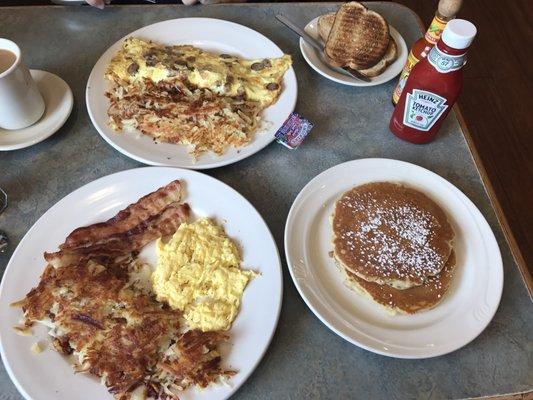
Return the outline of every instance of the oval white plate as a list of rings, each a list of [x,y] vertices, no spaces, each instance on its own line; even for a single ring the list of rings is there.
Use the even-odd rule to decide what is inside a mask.
[[[205,154],[199,157],[195,163],[189,155],[185,145],[162,143],[157,144],[148,136],[135,133],[116,133],[107,126],[107,111],[109,103],[104,95],[107,85],[104,76],[105,69],[114,55],[121,47],[123,41],[126,37],[135,36],[167,45],[189,44],[216,53],[225,53],[247,58],[281,57],[283,53],[279,47],[263,35],[247,27],[227,21],[207,18],[184,18],[164,21],[144,27],[129,34],[111,46],[100,58],[93,68],[88,80],[86,92],[86,100],[88,112],[95,127],[103,138],[118,151],[133,159],[150,165],[173,166],[194,169],[202,169],[218,167],[239,161],[256,153],[274,140],[274,135],[295,107],[297,95],[297,86],[295,74],[292,66],[286,73],[283,80],[283,90],[277,102],[265,110],[262,115],[262,128],[258,131],[250,144],[239,149],[229,148],[224,155]]]
[[[354,78],[340,68],[333,67],[324,60],[324,56],[315,49],[300,38],[300,49],[303,56],[306,61],[316,72],[333,81],[350,86],[375,86],[387,82],[397,76],[401,71],[407,59],[408,53],[407,47],[403,38],[395,28],[389,25],[390,33],[397,45],[398,49],[398,56],[394,62],[381,74],[372,78],[371,82],[367,82]],[[308,23],[305,28],[305,32],[323,44],[318,32],[318,17]]]
[[[325,171],[309,182],[298,195],[288,215],[285,232],[285,250],[290,273],[299,292],[307,304],[320,320],[336,333],[353,344],[378,354],[402,358],[424,358],[438,356],[455,350],[467,344],[482,332],[491,320],[499,305],[503,283],[503,268],[498,244],[487,222],[472,202],[452,184],[429,170],[409,163],[386,159],[363,159],[343,163]],[[412,315],[390,315],[379,306],[345,286],[342,277],[329,253],[332,249],[330,219],[336,200],[346,191],[354,186],[373,181],[390,181],[401,182],[424,192],[436,201],[446,212],[456,232],[454,243],[457,259],[456,275],[449,292],[441,303],[433,309]]]
[[[34,124],[26,128],[15,130],[7,130],[0,128],[0,151],[10,151],[25,148],[41,142],[52,135],[63,126],[70,114],[73,106],[73,95],[71,90],[67,83],[58,76],[47,71],[35,70],[30,70],[32,77],[35,81],[43,97],[45,104],[45,111],[42,117]]]
[[[41,400],[113,399],[103,386],[95,379],[83,374],[74,374],[71,367],[62,356],[48,347],[42,354],[36,355],[30,351],[30,346],[38,340],[49,342],[45,329],[34,328],[34,337],[22,337],[11,328],[19,322],[21,310],[8,305],[21,298],[36,285],[45,265],[42,255],[45,250],[54,250],[74,228],[105,220],[142,196],[176,179],[184,179],[186,191],[184,200],[191,205],[194,215],[212,217],[224,224],[227,234],[241,245],[243,260],[243,268],[257,270],[261,275],[251,281],[244,293],[241,310],[230,331],[230,344],[222,349],[224,364],[239,372],[229,380],[230,386],[220,385],[212,386],[203,391],[189,390],[179,398],[185,399],[226,399],[240,387],[258,364],[269,344],[278,320],[282,296],[282,277],[279,253],[269,229],[259,214],[249,202],[237,192],[220,181],[197,172],[172,168],[141,168],[116,173],[94,181],[69,194],[46,212],[27,233],[16,249],[5,271],[0,288],[0,349],[7,371],[18,389],[26,399]],[[155,249],[153,245],[140,254],[149,259],[155,258]]]

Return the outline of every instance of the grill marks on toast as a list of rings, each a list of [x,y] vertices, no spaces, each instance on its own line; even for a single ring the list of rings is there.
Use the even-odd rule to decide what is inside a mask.
[[[370,68],[358,70],[358,72],[370,78],[378,76],[386,70],[388,66],[392,64],[396,59],[398,55],[398,47],[392,36],[390,36],[388,46],[383,58]],[[321,38],[325,44],[327,41],[334,22],[336,13],[332,12],[321,16],[318,20],[318,29],[320,38]]]
[[[336,14],[337,13],[333,12],[320,16],[317,23],[318,27],[319,35],[325,44],[326,43],[328,39],[330,33],[334,22]]]
[[[375,77],[379,75],[384,72],[386,68],[396,60],[398,53],[398,49],[395,40],[391,37],[390,37],[388,46],[385,54],[381,60],[376,64],[370,68],[362,70],[359,70],[360,73],[368,77]]]
[[[341,6],[337,13],[325,47],[325,54],[331,64],[338,67],[348,67],[359,70],[370,68],[379,62],[386,53],[390,38],[390,34],[388,24],[382,16],[375,12],[367,9],[362,4],[355,2],[350,2]]]

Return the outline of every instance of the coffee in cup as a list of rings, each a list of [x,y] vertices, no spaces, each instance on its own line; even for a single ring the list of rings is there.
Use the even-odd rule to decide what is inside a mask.
[[[2,73],[6,71],[15,63],[17,58],[15,54],[9,50],[5,49],[0,49],[0,73]]]

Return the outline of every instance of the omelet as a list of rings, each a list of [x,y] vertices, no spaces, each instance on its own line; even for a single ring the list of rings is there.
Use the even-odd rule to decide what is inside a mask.
[[[190,329],[199,329],[205,332],[210,331],[229,330],[239,311],[242,295],[249,281],[256,276],[256,272],[240,269],[241,260],[239,251],[236,245],[226,234],[222,227],[209,219],[201,219],[193,223],[182,223],[173,236],[166,241],[159,239],[156,244],[158,263],[152,275],[152,285],[158,301],[167,302],[171,308],[181,311]]]
[[[257,102],[264,108],[274,103],[281,93],[283,76],[293,63],[289,54],[278,58],[271,58],[248,60],[225,54],[214,54],[189,45],[165,46],[133,37],[125,39],[122,47],[113,58],[106,72],[107,80],[129,84],[133,84],[147,80],[157,84],[168,81],[182,80],[194,87],[202,89],[207,89],[217,95],[237,98],[241,97],[246,100]]]

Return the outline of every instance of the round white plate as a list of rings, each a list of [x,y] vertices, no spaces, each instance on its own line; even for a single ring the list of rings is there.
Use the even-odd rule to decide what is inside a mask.
[[[45,400],[109,399],[113,398],[97,380],[83,374],[74,374],[71,367],[61,355],[51,349],[45,330],[34,328],[34,337],[19,336],[12,327],[17,324],[21,316],[21,310],[8,306],[12,302],[23,298],[27,292],[39,282],[39,277],[45,266],[42,255],[45,250],[54,250],[74,228],[108,219],[121,209],[145,195],[175,179],[182,179],[185,183],[185,200],[192,208],[194,216],[206,216],[214,218],[224,225],[227,234],[239,243],[242,250],[243,268],[255,270],[261,274],[250,282],[244,293],[241,310],[230,331],[230,345],[221,348],[225,365],[234,368],[238,373],[228,381],[230,386],[221,385],[211,386],[205,390],[187,390],[180,398],[210,400],[226,399],[240,387],[258,364],[269,344],[278,320],[282,297],[282,277],[279,253],[268,227],[253,206],[237,192],[220,181],[197,172],[172,168],[141,168],[121,172],[101,178],[86,185],[66,196],[46,212],[27,233],[16,249],[5,271],[0,288],[0,350],[6,369],[19,391],[26,399]],[[49,343],[43,354],[35,355],[29,349],[38,339]],[[148,259],[155,259],[155,246],[149,246],[140,254]]]
[[[61,128],[70,115],[73,105],[73,97],[71,89],[65,81],[56,75],[45,71],[37,70],[30,70],[32,77],[36,82],[45,102],[45,111],[42,117],[34,124],[26,128],[15,130],[7,130],[0,128],[0,151],[6,151],[15,150],[31,146],[40,142],[49,137]]]
[[[250,59],[280,57],[284,54],[279,47],[263,35],[242,25],[222,20],[205,18],[186,18],[165,21],[144,27],[131,33],[111,46],[100,58],[94,67],[89,77],[86,92],[86,101],[89,115],[94,125],[103,138],[113,147],[127,156],[141,162],[152,165],[162,165],[198,169],[214,168],[236,162],[252,155],[273,141],[275,133],[294,109],[297,96],[297,86],[295,74],[292,66],[286,73],[283,80],[283,90],[277,102],[262,112],[262,128],[258,131],[250,144],[239,149],[229,148],[224,155],[205,154],[201,156],[194,163],[185,145],[162,143],[157,144],[148,136],[135,133],[116,133],[107,126],[107,111],[109,103],[104,93],[108,85],[104,78],[104,72],[112,57],[121,47],[123,40],[127,37],[134,36],[152,40],[167,45],[189,44],[216,53],[224,53]]]
[[[503,283],[503,268],[498,244],[487,222],[472,202],[452,184],[429,170],[409,163],[386,159],[363,159],[343,163],[325,171],[310,181],[298,195],[288,215],[285,233],[285,251],[290,273],[299,292],[307,304],[320,320],[341,337],[362,348],[383,355],[402,358],[426,358],[445,354],[464,346],[479,335],[491,320],[499,304]],[[423,191],[437,202],[446,212],[456,232],[454,243],[457,259],[456,275],[448,293],[441,303],[433,309],[412,315],[390,315],[372,301],[346,287],[340,272],[328,253],[333,250],[330,220],[336,200],[346,191],[354,186],[374,181],[389,181],[400,182]]]
[[[368,82],[356,79],[340,68],[333,67],[326,62],[323,55],[300,38],[300,49],[303,56],[306,61],[316,72],[333,81],[350,86],[375,86],[387,82],[397,76],[401,71],[407,59],[408,53],[407,47],[403,38],[395,28],[389,25],[390,33],[397,45],[398,49],[398,56],[394,62],[382,73]],[[318,32],[318,17],[307,24],[304,31],[323,44]]]

